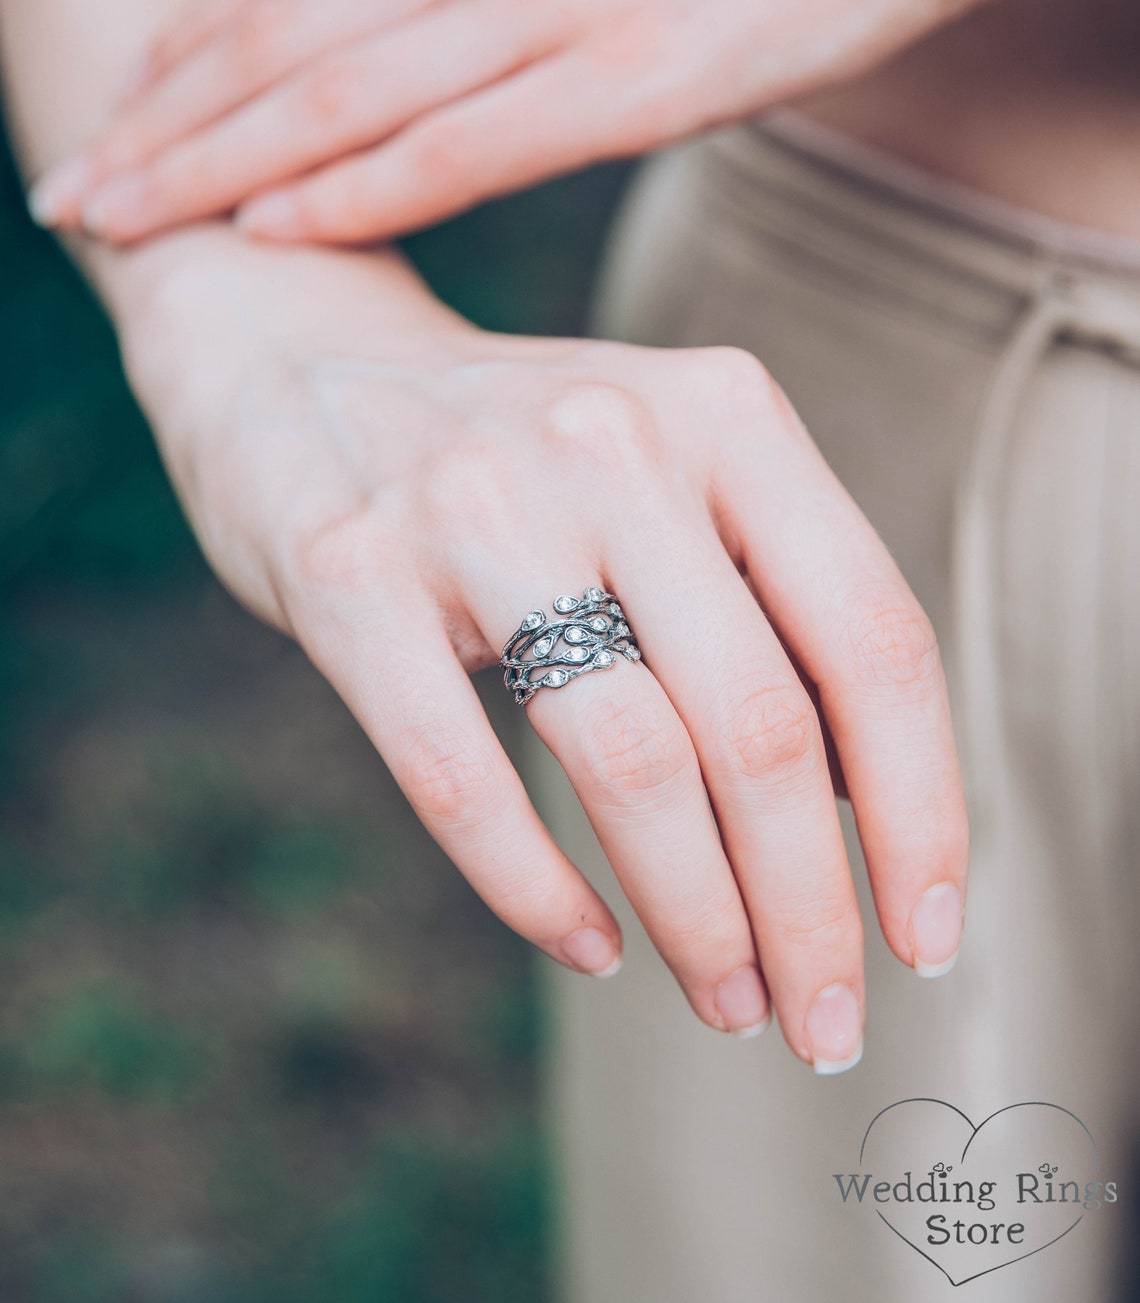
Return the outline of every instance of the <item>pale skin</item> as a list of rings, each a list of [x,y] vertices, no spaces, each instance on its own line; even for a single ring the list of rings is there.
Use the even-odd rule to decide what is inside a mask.
[[[449,216],[475,202],[597,160],[636,154],[865,70],[921,34],[979,5],[978,0],[458,0],[202,0],[185,8],[134,70],[130,94],[105,132],[43,179],[32,199],[41,218],[119,241],[136,239],[177,223],[235,209],[241,227],[263,238],[352,242],[387,239]]]
[[[881,929],[898,959],[925,974],[941,972],[957,953],[965,897],[967,825],[942,672],[931,626],[881,542],[828,468],[779,390],[754,358],[734,349],[654,350],[594,341],[520,339],[480,332],[437,303],[396,253],[258,246],[225,222],[198,221],[120,252],[86,240],[75,246],[117,323],[129,373],[194,527],[222,580],[257,614],[297,639],[355,714],[427,826],[493,911],[558,962],[583,972],[609,973],[621,954],[621,931],[604,903],[549,837],[481,709],[468,675],[493,662],[525,611],[593,584],[618,593],[646,657],[538,694],[525,710],[569,774],[625,891],[698,1017],[717,1030],[749,1035],[775,1011],[791,1051],[823,1073],[852,1065],[860,1051],[865,1007],[861,924],[839,824],[824,735],[828,736],[856,813]],[[0,12],[14,127],[33,175],[87,143],[88,124],[106,117],[126,79],[178,11],[154,0],[107,0],[95,14],[85,0],[10,0]],[[700,608],[707,632],[695,643],[686,606]],[[204,47],[167,49],[169,71]],[[439,210],[451,211],[478,197],[460,188]],[[837,73],[870,56],[838,50]]]

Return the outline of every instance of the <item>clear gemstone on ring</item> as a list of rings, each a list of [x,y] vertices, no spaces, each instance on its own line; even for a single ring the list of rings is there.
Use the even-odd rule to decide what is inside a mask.
[[[613,663],[615,659],[613,653],[605,650],[599,650],[594,657],[594,664],[601,666],[607,666]]]
[[[553,647],[555,640],[554,636],[548,635],[539,639],[533,646],[533,651],[536,656],[541,658],[547,656]]]
[[[586,661],[590,655],[586,647],[578,646],[567,649],[565,656],[568,661],[577,663]]]
[[[572,626],[566,630],[563,636],[568,643],[582,643],[587,639],[588,635],[587,631],[580,626]]]
[[[576,609],[579,604],[578,600],[572,596],[568,595],[561,595],[555,599],[553,604],[556,611],[560,613],[567,613]]]
[[[531,611],[525,618],[523,622],[523,629],[530,630],[537,628],[545,622],[545,617],[542,611]]]
[[[590,587],[585,590],[585,595],[586,599],[592,602],[599,602],[603,600],[605,596],[604,592],[600,589],[596,587]]]
[[[609,628],[609,622],[605,619],[601,617],[597,617],[588,622],[590,628],[594,631],[600,633],[606,632]]]
[[[570,677],[567,671],[560,669],[553,669],[546,674],[542,679],[542,683],[549,687],[556,688],[565,684]]]

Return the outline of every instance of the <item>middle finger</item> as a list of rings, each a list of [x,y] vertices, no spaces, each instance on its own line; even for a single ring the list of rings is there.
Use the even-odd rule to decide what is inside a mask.
[[[641,664],[628,662],[619,654],[609,669],[585,673],[559,689],[540,689],[526,707],[531,723],[567,772],[622,887],[657,948],[674,973],[696,1014],[711,1026],[745,1036],[761,1030],[768,1020],[768,1002],[758,969],[751,928],[706,798],[700,767],[690,739],[659,683]],[[502,645],[522,611],[548,586],[538,566],[507,585],[474,585],[485,594],[471,612],[492,645]],[[572,586],[560,591],[580,597],[583,590]],[[586,583],[602,584],[587,574]]]

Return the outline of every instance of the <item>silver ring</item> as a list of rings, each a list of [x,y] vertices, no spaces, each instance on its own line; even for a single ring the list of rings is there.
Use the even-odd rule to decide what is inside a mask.
[[[620,655],[631,661],[638,661],[642,653],[615,596],[595,587],[587,587],[580,598],[567,595],[558,596],[553,603],[555,618],[549,619],[542,610],[531,610],[504,648],[500,661],[504,671],[504,685],[513,692],[516,703],[524,706],[542,687],[559,688],[583,673],[612,667]]]

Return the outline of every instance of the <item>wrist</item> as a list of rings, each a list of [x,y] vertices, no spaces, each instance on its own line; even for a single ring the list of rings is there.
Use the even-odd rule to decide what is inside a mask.
[[[328,355],[355,356],[366,340],[370,356],[386,356],[395,364],[424,357],[467,356],[482,332],[437,300],[396,250],[385,249],[364,253],[318,248],[281,248],[249,241],[225,223],[200,223],[121,252],[88,244],[79,254],[115,322],[128,375],[136,394],[162,436],[172,427],[212,422],[242,388],[267,369],[300,356]]]

